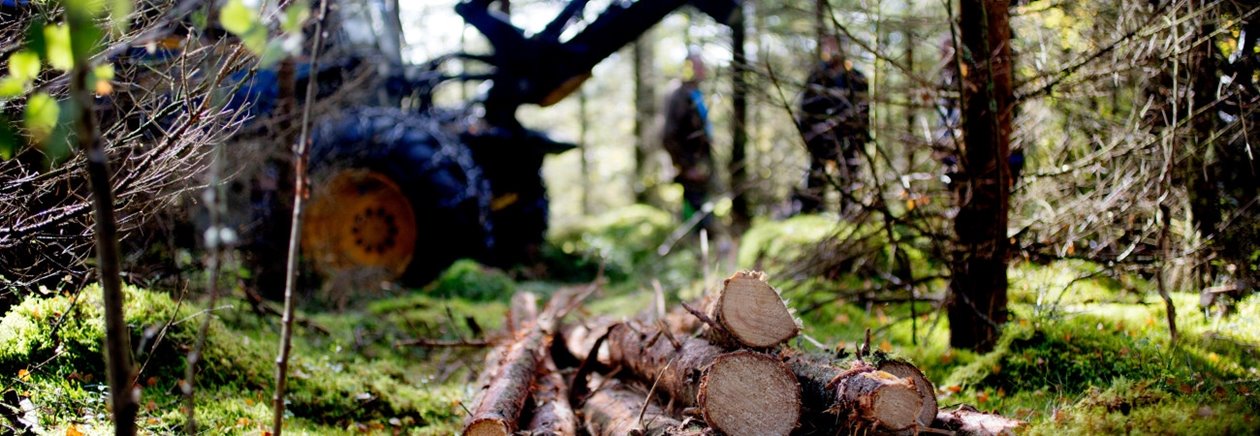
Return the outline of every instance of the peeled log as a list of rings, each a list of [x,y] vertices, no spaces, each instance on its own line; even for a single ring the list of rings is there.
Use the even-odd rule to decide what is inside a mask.
[[[881,362],[877,365],[878,369],[889,373],[901,378],[911,380],[922,401],[922,406],[919,413],[917,421],[921,428],[931,427],[938,414],[938,404],[935,392],[935,387],[919,368],[905,361],[894,359],[889,359]]]
[[[721,291],[713,298],[707,310],[707,314],[719,327],[709,335],[711,340],[734,348],[735,345],[752,348],[769,348],[784,342],[796,336],[799,332],[799,326],[779,294],[766,280],[765,273],[744,271],[736,273],[724,281]]]
[[[610,361],[628,371],[648,385],[656,384],[656,391],[667,395],[677,407],[698,407],[710,427],[727,434],[786,435],[798,425],[800,416],[800,387],[790,370],[777,358],[751,351],[740,351],[728,353],[704,340],[695,338],[676,338],[658,329],[625,323],[614,325],[609,331],[607,342]]]
[[[915,427],[922,407],[922,400],[912,381],[878,370],[863,361],[854,361],[849,369],[842,369],[808,356],[797,355],[788,357],[786,361],[801,384],[804,402],[812,413],[837,415],[852,429],[867,428],[897,431]]]
[[[950,411],[940,411],[936,419],[935,427],[948,429],[959,435],[976,436],[987,436],[1014,435],[1016,429],[1025,423],[998,415],[980,412],[972,406],[966,405],[961,405]]]
[[[594,393],[584,402],[583,411],[586,430],[593,436],[620,436],[635,434],[647,436],[660,435],[700,435],[700,431],[688,431],[683,429],[683,424],[665,413],[662,408],[653,401],[649,401],[645,394],[617,380],[607,380],[601,385],[595,382]]]

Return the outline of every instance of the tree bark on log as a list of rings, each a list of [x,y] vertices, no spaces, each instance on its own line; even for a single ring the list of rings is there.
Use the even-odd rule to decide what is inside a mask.
[[[577,419],[567,399],[567,385],[564,380],[553,365],[546,364],[545,373],[539,375],[538,381],[533,394],[534,408],[531,419],[525,427],[528,434],[536,436],[571,436],[576,434],[577,428]]]
[[[923,402],[913,382],[880,370],[860,360],[853,361],[849,369],[842,369],[816,358],[803,355],[796,355],[785,358],[801,385],[803,399],[812,414],[830,414],[840,418],[837,423],[852,430],[863,429],[877,429],[887,431],[899,431],[915,427]]]
[[[641,435],[645,436],[666,435],[701,435],[702,431],[684,429],[684,424],[667,414],[662,407],[649,399],[645,394],[618,380],[593,381],[594,392],[585,402],[583,406],[584,425],[587,432],[593,436],[608,436]]]
[[[621,367],[668,397],[676,407],[698,407],[708,424],[715,429],[730,434],[787,435],[798,425],[800,414],[800,387],[790,370],[777,358],[751,351],[740,351],[728,353],[704,340],[695,338],[676,338],[668,330],[623,323],[613,326],[609,331],[607,341],[610,363]]]

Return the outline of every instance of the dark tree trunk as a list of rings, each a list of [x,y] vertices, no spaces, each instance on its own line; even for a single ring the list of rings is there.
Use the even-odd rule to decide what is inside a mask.
[[[921,145],[917,142],[914,134],[916,117],[916,105],[912,103],[905,106],[905,118],[906,128],[903,141],[904,145],[903,158],[905,164],[903,174],[909,174],[914,172],[914,164],[916,152]],[[915,67],[915,45],[918,41],[914,26],[912,25],[906,28],[904,33],[906,42],[905,53],[906,58],[905,63],[906,70],[913,72]],[[914,0],[907,0],[905,9],[913,14]],[[912,88],[911,96],[915,93]]]
[[[653,74],[654,58],[653,41],[649,33],[639,38],[633,47],[634,89],[636,116],[635,114],[635,131],[636,139],[633,187],[636,203],[647,203],[649,190],[651,184],[645,179],[648,154],[650,131],[656,115],[656,100]]]
[[[733,58],[732,67],[732,101],[733,107],[732,118],[732,146],[731,159],[728,167],[731,175],[730,188],[732,195],[732,206],[733,232],[740,233],[750,225],[750,216],[745,192],[748,188],[746,149],[747,145],[747,93],[748,89],[747,72],[748,68],[745,50],[746,24],[746,13],[741,5],[731,26]]]
[[[829,34],[828,29],[828,17],[830,14],[830,6],[828,0],[816,0],[815,5],[815,30],[819,42]],[[822,43],[815,44],[815,62],[822,57]]]
[[[590,191],[593,185],[590,183],[588,153],[591,151],[587,148],[592,144],[587,139],[589,121],[587,112],[588,100],[587,96],[584,90],[578,89],[579,115],[579,153],[581,182],[580,191],[580,211],[584,216],[590,213],[591,209],[589,204],[590,196]]]
[[[1209,238],[1214,234],[1222,218],[1219,194],[1216,189],[1217,165],[1208,157],[1220,155],[1213,149],[1212,135],[1216,130],[1217,110],[1208,106],[1215,106],[1219,77],[1215,54],[1214,38],[1205,36],[1213,35],[1216,29],[1214,24],[1219,17],[1214,13],[1203,17],[1195,40],[1203,41],[1189,51],[1188,71],[1192,71],[1191,86],[1193,107],[1187,110],[1187,114],[1194,117],[1190,124],[1193,128],[1191,145],[1183,151],[1186,164],[1184,172],[1195,228],[1204,239]],[[1211,276],[1210,263],[1202,262],[1203,270],[1198,272]],[[1200,258],[1208,258],[1212,253],[1202,253]],[[1203,1],[1197,7],[1205,7]],[[1212,238],[1213,243],[1220,238]]]
[[[1011,57],[1008,0],[962,0],[960,8],[960,28],[967,66],[963,98],[964,107],[962,165],[964,173],[955,193],[960,209],[955,219],[955,230],[958,240],[952,267],[951,302],[948,311],[951,328],[951,346],[976,350],[990,350],[997,339],[1000,327],[1007,319],[1007,287],[1006,262],[1008,243],[1006,236],[1010,174],[1008,164],[1012,109]]]

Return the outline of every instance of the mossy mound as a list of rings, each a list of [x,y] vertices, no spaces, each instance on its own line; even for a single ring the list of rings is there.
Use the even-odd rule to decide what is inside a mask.
[[[828,239],[853,232],[852,226],[823,215],[799,215],[782,221],[761,221],[752,226],[743,236],[737,258],[740,266],[756,269],[765,269],[786,266],[813,255],[811,249]]]
[[[44,371],[62,371],[57,375],[66,376],[74,374],[103,376],[105,369],[103,350],[104,327],[100,287],[93,284],[81,291],[77,300],[71,295],[59,295],[48,298],[30,297],[11,309],[0,322],[0,371],[12,373],[38,362],[45,362]],[[175,302],[168,295],[126,286],[124,310],[137,363],[145,365],[142,377],[156,377],[160,379],[178,379],[184,376],[184,357],[196,340],[202,314],[197,308]],[[242,383],[253,387],[269,383],[268,355],[247,341],[235,340],[221,323],[212,323],[208,335],[208,344],[202,358],[201,372],[206,374],[203,381],[213,384]]]
[[[449,297],[457,297],[475,300],[482,300],[505,299],[509,298],[515,290],[515,282],[501,270],[484,266],[473,260],[463,259],[455,262],[442,273],[431,283],[424,288],[424,292],[434,296]]]
[[[624,277],[632,272],[637,271],[649,260],[657,257],[657,249],[679,224],[670,213],[645,205],[637,204],[610,211],[567,228],[555,230],[548,240],[565,255],[573,256],[586,265],[597,265],[602,261],[608,274],[614,277]]]
[[[431,380],[432,370],[416,370],[408,361],[390,355],[371,360],[339,351],[346,345],[337,339],[310,340],[300,328],[295,338],[287,400],[288,425],[298,432],[324,433],[404,426],[420,433],[450,434],[459,421],[458,402],[465,392],[461,382],[438,384]],[[0,391],[11,391],[39,407],[39,423],[45,430],[74,427],[89,433],[107,425],[105,371],[102,352],[103,328],[99,287],[85,288],[77,302],[70,296],[30,297],[9,311],[0,322],[0,370],[7,374]],[[278,338],[274,319],[258,320],[247,330],[238,330],[215,318],[211,323],[197,379],[197,407],[199,428],[208,434],[256,433],[270,422],[270,398],[274,381],[274,355]],[[182,431],[184,399],[178,387],[183,379],[186,359],[206,311],[190,303],[178,303],[165,294],[127,286],[125,308],[142,388],[141,428],[159,435]],[[234,319],[253,317],[234,308],[230,302],[215,309]]]

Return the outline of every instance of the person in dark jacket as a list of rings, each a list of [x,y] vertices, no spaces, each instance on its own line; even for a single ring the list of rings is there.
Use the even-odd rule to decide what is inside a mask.
[[[826,185],[834,183],[828,180],[828,166],[834,166],[838,173],[833,182],[841,189],[840,213],[846,212],[853,187],[856,182],[860,159],[860,148],[870,141],[868,83],[863,73],[848,63],[834,36],[820,40],[822,60],[809,77],[800,99],[797,123],[810,155],[810,164],[804,191],[796,194],[801,213],[813,213],[821,211]]]
[[[706,67],[698,54],[690,54],[685,62],[682,77],[665,102],[662,145],[670,156],[677,173],[675,179],[684,189],[683,219],[687,220],[696,213],[703,213],[703,205],[708,199],[710,185],[714,170],[711,134],[707,118],[708,112],[699,84],[706,78]],[[707,217],[700,223],[707,228],[711,226],[711,219]]]

